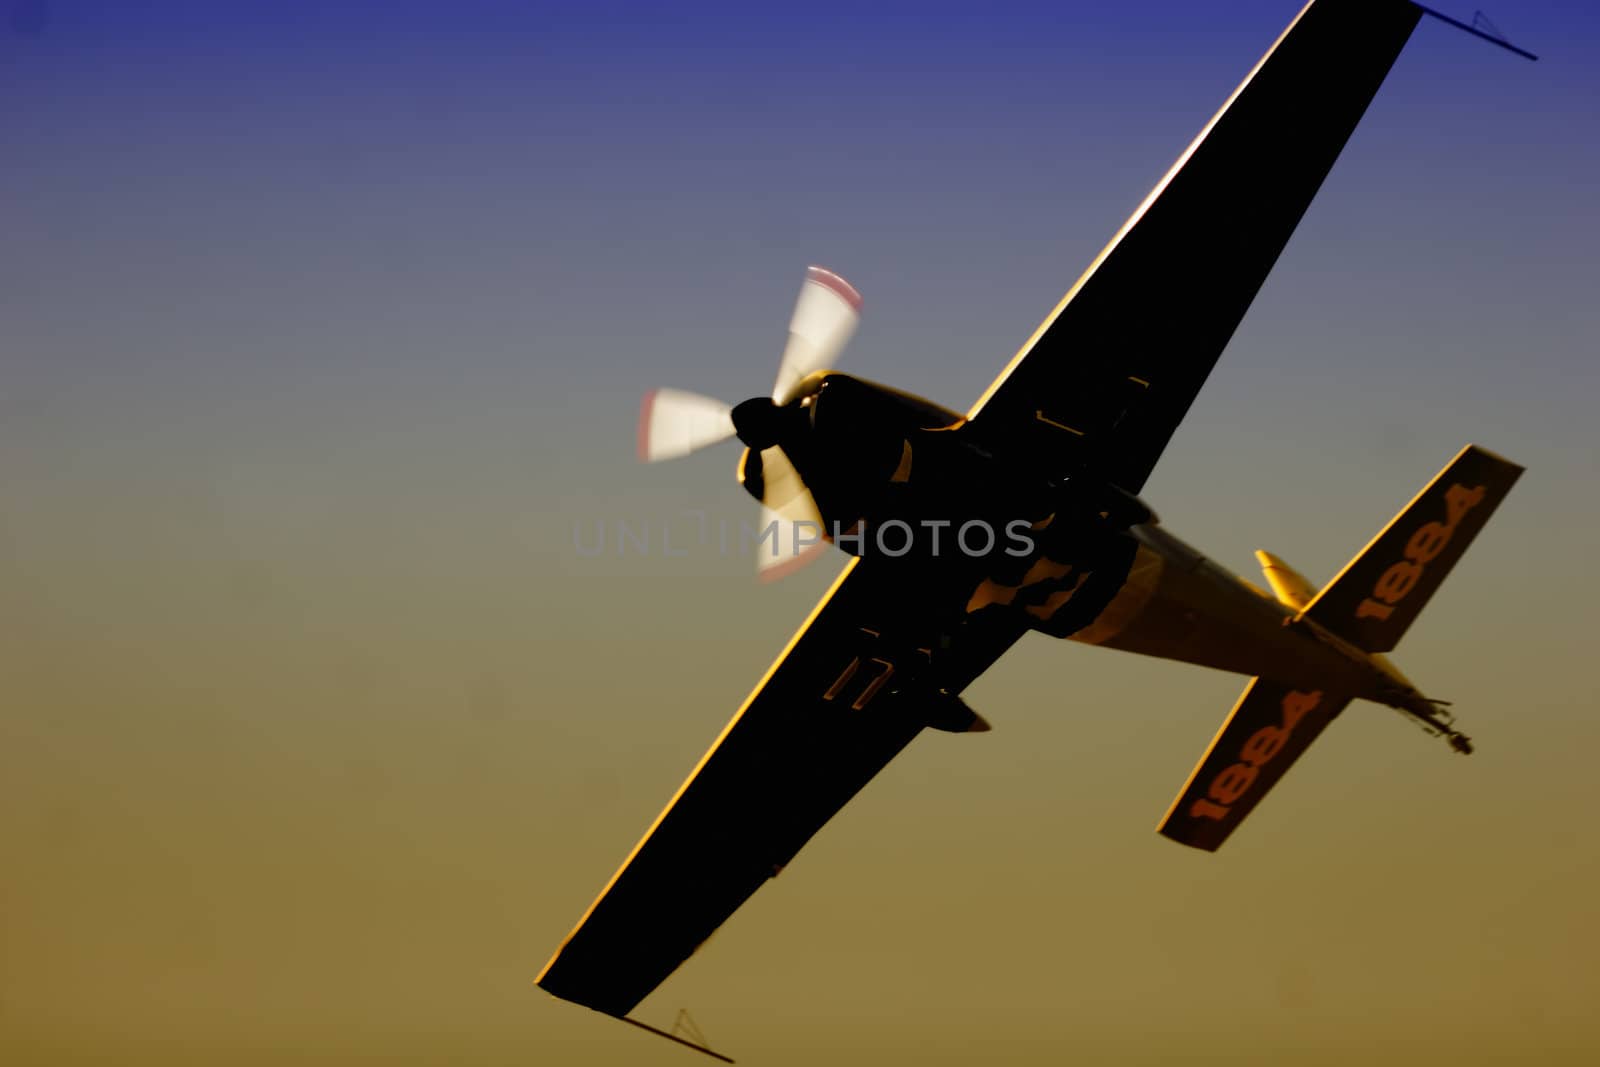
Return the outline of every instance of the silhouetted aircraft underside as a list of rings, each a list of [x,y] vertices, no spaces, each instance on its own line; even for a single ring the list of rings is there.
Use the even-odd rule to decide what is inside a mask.
[[[777,572],[814,540],[855,556],[537,980],[551,994],[624,1018],[923,729],[982,730],[988,726],[961,698],[962,691],[1028,630],[1237,672],[1252,679],[1158,829],[1169,839],[1215,851],[1331,720],[1355,698],[1396,707],[1463,752],[1471,748],[1444,712],[1384,659],[1515,482],[1522,468],[1473,445],[1465,449],[1327,586],[1318,591],[1278,558],[1259,552],[1272,596],[1226,572],[1166,530],[1137,495],[1364,111],[1426,9],[1402,0],[1314,0],[1296,18],[966,416],[830,369],[854,328],[862,299],[844,279],[819,268],[808,270],[773,394],[736,405],[667,389],[647,396],[640,424],[640,455],[663,460],[736,436],[747,446],[740,477],[771,523],[762,567]],[[665,1033],[703,1052],[705,1042]],[[1445,20],[1505,45],[1488,31]]]

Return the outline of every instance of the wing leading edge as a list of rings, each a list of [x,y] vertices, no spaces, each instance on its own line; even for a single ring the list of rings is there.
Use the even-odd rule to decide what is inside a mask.
[[[972,429],[1023,440],[1051,467],[1101,476],[1132,493],[1139,491],[1423,12],[1408,0],[1316,0],[1306,6],[1080,278],[970,412]]]

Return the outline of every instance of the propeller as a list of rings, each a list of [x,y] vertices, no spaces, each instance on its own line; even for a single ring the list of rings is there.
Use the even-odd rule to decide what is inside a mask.
[[[777,577],[814,552],[797,553],[794,549],[799,524],[811,523],[810,535],[822,529],[822,517],[798,470],[776,442],[780,411],[806,396],[808,378],[831,367],[851,337],[860,319],[861,295],[839,275],[820,267],[810,266],[794,309],[771,398],[749,399],[737,408],[717,399],[682,390],[663,388],[645,394],[638,424],[638,454],[642,461],[655,462],[687,455],[738,435],[751,450],[741,468],[742,478],[762,501],[762,531],[772,522],[779,524],[777,545],[766,539],[760,541],[759,571],[763,577]]]

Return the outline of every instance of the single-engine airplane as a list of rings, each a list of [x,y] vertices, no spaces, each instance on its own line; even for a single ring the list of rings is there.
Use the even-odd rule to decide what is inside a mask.
[[[1428,698],[1385,659],[1510,489],[1522,468],[1474,445],[1463,449],[1329,585],[1318,590],[1278,558],[1259,552],[1271,596],[1225,571],[1163,527],[1138,493],[1330,168],[1423,14],[1437,15],[1407,0],[1311,0],[967,414],[830,369],[856,325],[862,299],[839,275],[811,267],[801,290],[774,393],[735,406],[668,389],[647,396],[640,422],[640,455],[663,460],[736,436],[745,446],[740,479],[776,524],[763,563],[786,566],[803,528],[855,556],[536,980],[548,993],[653,1030],[628,1014],[922,730],[987,730],[961,692],[1027,631],[1237,672],[1252,679],[1160,824],[1159,833],[1195,849],[1216,850],[1333,719],[1356,698],[1393,707],[1465,753],[1471,746],[1439,702]],[[1495,33],[1437,16],[1521,54]],[[655,1030],[714,1056],[702,1042]]]

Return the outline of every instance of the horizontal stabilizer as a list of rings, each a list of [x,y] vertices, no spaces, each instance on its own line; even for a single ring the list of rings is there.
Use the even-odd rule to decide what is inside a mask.
[[[1214,852],[1350,700],[1314,690],[1300,690],[1256,677],[1248,686],[1159,827],[1159,833],[1183,844]]]
[[[1476,446],[1467,446],[1304,610],[1305,615],[1340,637],[1371,653],[1392,650],[1522,473],[1522,467]]]

